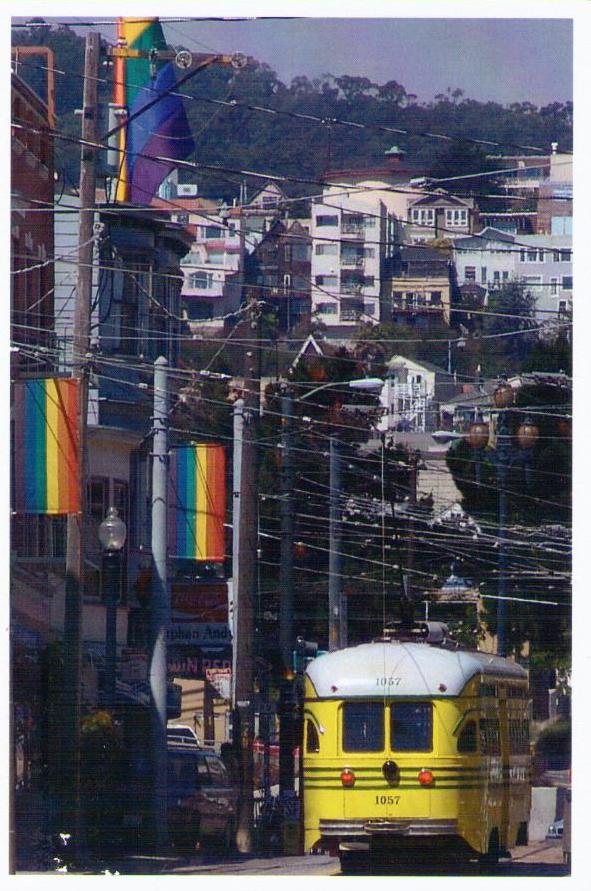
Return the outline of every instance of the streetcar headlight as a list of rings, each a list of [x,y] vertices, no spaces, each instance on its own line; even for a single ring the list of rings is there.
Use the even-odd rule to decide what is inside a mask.
[[[354,786],[356,778],[354,772],[348,768],[344,768],[341,773],[341,782],[344,787],[350,787]]]
[[[434,784],[434,778],[433,774],[430,770],[426,769],[422,769],[418,775],[418,780],[421,785],[426,786],[430,786]]]

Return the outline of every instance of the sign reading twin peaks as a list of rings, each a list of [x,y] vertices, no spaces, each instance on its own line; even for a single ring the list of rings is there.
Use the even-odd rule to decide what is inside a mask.
[[[20,512],[56,514],[74,513],[80,510],[78,438],[78,380],[66,378],[45,378],[16,382],[14,392],[14,436],[15,488],[14,493],[15,511]]]
[[[209,443],[205,444],[192,443],[171,450],[169,478],[169,554],[174,557],[213,562],[223,562],[225,554],[225,451],[222,445]]]

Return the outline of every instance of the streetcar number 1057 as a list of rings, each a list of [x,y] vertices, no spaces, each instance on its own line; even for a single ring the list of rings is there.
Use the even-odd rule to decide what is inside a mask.
[[[383,795],[375,795],[375,803],[383,805],[398,805],[400,800],[400,796]]]

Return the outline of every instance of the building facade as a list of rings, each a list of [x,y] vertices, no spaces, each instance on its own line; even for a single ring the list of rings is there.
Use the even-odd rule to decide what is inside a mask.
[[[354,327],[361,322],[378,323],[384,319],[384,304],[387,294],[388,262],[402,242],[402,222],[405,218],[410,179],[414,171],[402,162],[403,152],[394,147],[387,152],[384,166],[363,170],[345,170],[329,171],[326,177],[331,183],[323,189],[323,197],[313,202],[311,215],[312,265],[311,309],[313,318],[325,324],[328,329]]]

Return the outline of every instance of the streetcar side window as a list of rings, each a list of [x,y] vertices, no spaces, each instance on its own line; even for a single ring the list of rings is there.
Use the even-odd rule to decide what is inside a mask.
[[[343,706],[343,751],[351,752],[384,751],[384,708],[382,703],[374,702],[346,702]]]
[[[306,723],[306,751],[309,753],[318,753],[320,749],[319,738],[318,732],[313,722],[308,719]]]
[[[457,751],[460,753],[473,753],[478,751],[478,738],[476,721],[472,720],[465,721],[465,723],[458,738],[457,747]]]
[[[398,702],[391,705],[390,738],[391,751],[432,751],[432,704],[427,702]]]

